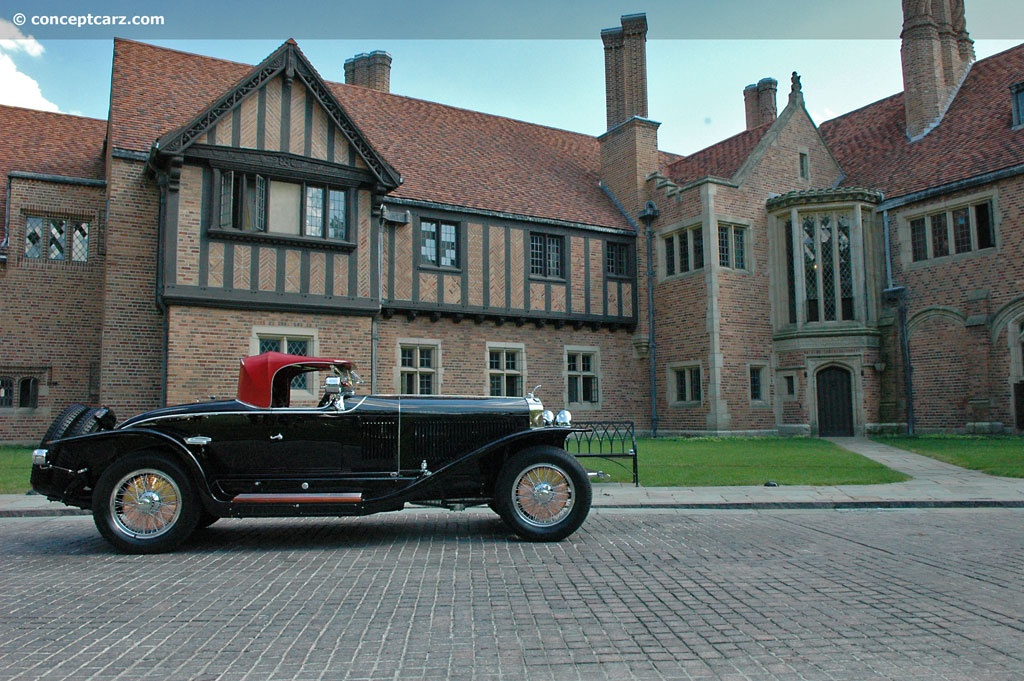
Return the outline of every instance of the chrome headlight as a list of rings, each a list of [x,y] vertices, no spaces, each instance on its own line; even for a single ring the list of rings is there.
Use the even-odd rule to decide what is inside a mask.
[[[32,453],[32,466],[45,467],[47,466],[47,459],[48,449],[35,449]]]
[[[555,417],[554,413],[550,410],[544,410],[541,414],[542,420],[545,426],[550,426],[554,423]]]
[[[571,413],[567,410],[562,409],[555,418],[554,422],[556,426],[563,427],[567,427],[571,426],[572,418]]]

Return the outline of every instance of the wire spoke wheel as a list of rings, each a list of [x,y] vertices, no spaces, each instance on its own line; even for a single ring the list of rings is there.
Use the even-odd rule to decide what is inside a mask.
[[[563,450],[552,446],[536,446],[515,454],[506,461],[496,480],[494,509],[514,532],[528,541],[558,541],[575,532],[586,518],[590,508],[592,493],[586,472],[577,461]]]
[[[110,497],[110,517],[119,530],[129,536],[137,538],[155,538],[171,530],[177,522],[181,514],[181,491],[174,479],[156,469],[146,469],[132,472],[122,478],[114,488],[114,492]]]
[[[126,553],[157,553],[173,549],[190,536],[198,524],[202,507],[193,483],[184,470],[171,457],[158,452],[139,452],[116,460],[107,467],[100,476],[93,491],[93,517],[98,530],[113,546]]]
[[[562,520],[571,512],[575,497],[575,488],[568,474],[556,466],[549,464],[537,464],[522,471],[516,480],[513,489],[513,506],[524,522],[535,526],[542,527],[556,524]]]

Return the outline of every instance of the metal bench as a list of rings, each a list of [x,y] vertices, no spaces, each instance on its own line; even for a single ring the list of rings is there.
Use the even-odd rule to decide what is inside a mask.
[[[634,422],[630,421],[604,421],[582,422],[576,421],[572,425],[590,428],[588,432],[574,432],[567,437],[566,450],[578,458],[599,458],[611,460],[626,469],[630,469],[619,459],[631,459],[632,476],[634,485],[639,486],[637,451]]]

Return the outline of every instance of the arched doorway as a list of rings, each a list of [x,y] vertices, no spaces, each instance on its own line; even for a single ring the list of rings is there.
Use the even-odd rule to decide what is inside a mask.
[[[819,371],[816,378],[818,425],[818,435],[824,437],[854,436],[852,389],[852,376],[850,371],[841,367],[833,366]]]

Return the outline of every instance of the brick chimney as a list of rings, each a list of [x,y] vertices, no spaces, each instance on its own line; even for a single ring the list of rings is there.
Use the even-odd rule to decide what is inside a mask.
[[[601,31],[605,54],[607,132],[599,138],[601,155],[601,183],[629,215],[635,218],[647,200],[646,187],[647,176],[658,169],[657,130],[660,124],[647,119],[648,110],[646,60],[646,42],[647,22],[644,13],[621,16],[621,27]]]
[[[635,116],[644,118],[648,115],[646,60],[646,43],[647,23],[645,14],[634,14],[621,17],[621,27],[606,29],[601,32],[605,53],[607,126],[609,130]]]
[[[368,54],[362,53],[345,61],[344,66],[346,84],[355,85],[372,89],[383,92],[390,92],[390,76],[392,59],[391,55],[383,51],[375,51]]]
[[[903,0],[903,21],[901,55],[904,84],[904,95],[907,135],[912,141],[920,138],[939,124],[975,57],[973,45],[966,30],[963,0]]]
[[[756,84],[749,85],[743,90],[746,121],[746,129],[750,130],[775,121],[777,117],[777,103],[776,99],[778,83],[774,78],[763,78]]]

